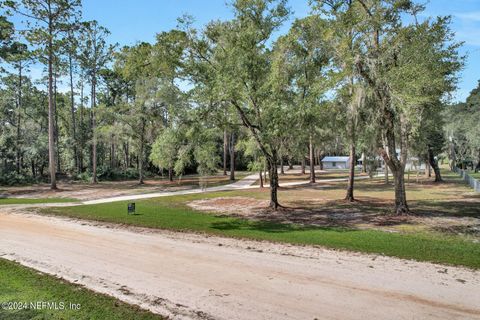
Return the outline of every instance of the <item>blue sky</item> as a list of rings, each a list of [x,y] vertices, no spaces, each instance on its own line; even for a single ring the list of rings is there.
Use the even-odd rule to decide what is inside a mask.
[[[196,24],[200,26],[214,19],[227,19],[233,16],[231,10],[227,5],[228,0],[94,0],[83,0],[84,18],[90,20],[95,19],[111,31],[111,42],[123,45],[131,45],[141,41],[154,42],[156,33],[169,30],[176,27],[177,23],[176,19],[186,13],[192,15],[196,20]],[[459,41],[464,41],[465,45],[461,50],[461,54],[467,54],[468,58],[466,66],[460,77],[459,90],[454,94],[454,99],[459,101],[464,100],[472,89],[476,87],[480,76],[480,0],[430,0],[424,16],[453,15],[453,28]],[[308,0],[290,0],[289,4],[294,12],[293,18],[305,16],[309,11]],[[285,25],[283,31],[288,31],[288,25]],[[31,70],[35,73],[40,73],[40,70]]]
[[[111,38],[112,42],[117,42],[121,45],[127,45],[142,41],[154,42],[156,33],[169,30],[176,27],[176,19],[187,12],[196,19],[196,23],[200,26],[214,19],[226,19],[232,16],[231,10],[227,5],[228,0],[138,0],[134,1],[128,0],[83,0],[84,14],[85,19],[95,19],[108,28],[112,33]],[[456,33],[458,40],[466,42],[460,53],[469,55],[466,66],[462,73],[458,91],[455,94],[454,100],[464,100],[480,79],[480,0],[430,0],[424,16],[453,15],[453,29]],[[303,17],[309,12],[308,0],[290,0],[289,4],[294,12],[294,17]]]

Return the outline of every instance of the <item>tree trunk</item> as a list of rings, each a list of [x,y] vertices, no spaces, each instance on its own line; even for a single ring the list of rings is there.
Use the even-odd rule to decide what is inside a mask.
[[[443,181],[441,175],[440,169],[439,168],[438,163],[435,159],[432,148],[429,147],[428,150],[428,160],[431,167],[433,168],[435,176],[435,182],[441,182]]]
[[[90,107],[89,111],[88,109],[89,120],[88,118],[89,124],[89,129],[92,136],[92,143],[93,141],[93,112]],[[92,172],[93,170],[93,142],[90,146],[89,151],[89,167]]]
[[[59,129],[58,120],[57,99],[57,79],[58,75],[56,70],[54,73],[54,99],[53,104],[54,102],[55,122],[55,134],[56,152],[56,156],[57,172],[61,173],[61,161],[59,143]]]
[[[393,121],[393,117],[388,116],[384,118],[386,123],[385,138],[387,149],[382,151],[382,156],[386,164],[386,169],[388,165],[394,177],[395,197],[395,214],[400,215],[405,215],[409,214],[409,209],[407,204],[405,188],[404,174],[407,155],[405,151],[406,149],[406,145],[405,136],[401,134],[400,137],[400,151],[401,149],[400,159],[397,157],[395,145],[395,135],[393,130],[394,126]]]
[[[96,76],[92,75],[91,98],[91,103],[92,127],[93,141],[92,150],[92,183],[95,184],[98,182],[97,179],[97,145],[96,122],[96,117],[95,113],[96,101]]]
[[[172,182],[173,182],[173,168],[171,165],[168,169],[168,173],[169,181]]]
[[[230,181],[234,181],[235,179],[235,133],[233,132],[231,133],[230,146]]]
[[[223,145],[223,175],[226,176],[227,176],[227,166],[228,148],[228,134],[226,129],[224,129],[224,133],[223,140],[224,138]]]
[[[367,173],[367,169],[366,158],[365,153],[362,153],[362,171],[363,173]]]
[[[394,173],[395,195],[395,213],[398,215],[405,215],[409,213],[409,209],[407,204],[405,188],[404,171],[403,167],[399,167]]]
[[[264,169],[264,179],[266,183],[267,181],[267,170],[268,164],[265,160],[266,163],[263,164],[265,164]]]
[[[31,170],[33,178],[37,178],[36,177],[35,162],[32,158],[31,163]]]
[[[355,200],[354,197],[354,185],[355,165],[355,144],[351,143],[350,147],[349,172],[347,191],[346,195],[345,200],[352,202]]]
[[[110,155],[111,159],[110,160],[110,165],[112,169],[116,168],[116,155],[115,157],[116,151],[116,146],[114,142],[114,137],[112,133],[111,138],[111,148]]]
[[[430,168],[429,155],[427,155],[427,158],[425,162],[425,177],[431,177]]]
[[[384,162],[384,182],[385,184],[389,184],[389,170],[386,158],[385,157],[383,158]],[[384,136],[382,137],[383,141],[383,149],[386,150],[388,149],[386,142],[386,138]]]
[[[456,159],[455,146],[453,142],[451,142],[450,145],[450,169],[453,170],[457,166]]]
[[[264,188],[263,178],[262,174],[262,170],[260,170],[259,173],[260,184],[260,188]]]
[[[477,164],[475,169],[475,173],[477,173],[480,169],[480,148],[478,151],[478,155]]]
[[[301,167],[301,173],[304,174],[305,174],[306,170],[305,172],[306,163],[305,158],[306,157],[302,156]]]
[[[387,84],[375,74],[375,67],[368,73],[361,67],[357,69],[368,81],[370,86],[372,86],[377,106],[378,106],[382,116],[379,120],[383,130],[385,147],[380,152],[387,166],[389,166],[394,176],[395,188],[395,213],[398,215],[409,214],[409,209],[407,204],[404,179],[404,172],[407,153],[407,138],[405,121],[401,114],[398,120],[392,109],[392,103],[389,89]],[[376,26],[373,30],[373,41],[374,51],[380,50],[380,30]],[[399,136],[401,156],[399,161],[396,152],[396,132],[399,132]],[[378,64],[379,60],[374,58],[374,65]],[[374,76],[370,76],[371,71]]]
[[[244,111],[242,107],[233,99],[232,103],[237,110],[244,124],[250,131],[258,146],[262,152],[266,159],[269,173],[270,177],[270,207],[275,210],[279,207],[277,195],[278,185],[277,159],[278,160],[277,150],[271,145],[269,146],[270,152],[267,148],[266,144],[263,143],[258,134],[258,132],[251,123]]]
[[[283,175],[285,174],[284,169],[284,161],[283,156],[280,156],[280,162],[281,170],[281,174]]]
[[[315,167],[314,169],[315,164],[314,153],[313,145],[312,136],[310,136],[309,141],[309,147],[310,173],[310,183],[314,183],[316,182],[315,171]]]
[[[17,127],[16,148],[16,168],[17,174],[20,174],[21,166],[21,122],[22,100],[22,66],[20,61],[18,66],[19,68],[18,95],[17,116]]]
[[[349,125],[347,125],[347,131],[349,131],[350,144],[349,167],[349,175],[348,179],[347,190],[345,200],[351,202],[355,201],[354,196],[354,181],[355,177],[356,151],[356,115],[355,117],[356,112],[355,103],[351,102],[349,108]],[[351,92],[351,96],[353,96],[353,80],[352,80]]]
[[[125,157],[126,165],[126,169],[130,168],[131,162],[130,164],[130,159],[129,154],[130,156],[129,149],[129,142],[127,141],[125,145]]]
[[[273,210],[277,210],[279,206],[278,199],[278,181],[277,160],[277,156],[276,151],[272,151],[272,154],[270,158],[269,156],[268,163],[268,168],[270,179],[270,206]]]
[[[385,184],[389,184],[389,169],[387,164],[385,162],[384,165],[384,180]]]
[[[79,172],[83,172],[84,170],[84,160],[83,153],[85,145],[85,131],[82,129],[84,124],[84,95],[83,76],[81,76],[80,89],[80,123],[81,127],[80,134],[81,132],[80,139],[80,149],[78,153],[79,158],[78,171]]]
[[[146,125],[145,120],[142,120],[142,124],[140,142],[140,148],[138,158],[138,162],[139,180],[139,184],[143,184],[144,183],[143,170],[144,152],[145,136],[145,130]]]
[[[79,161],[78,156],[77,148],[76,127],[75,111],[74,96],[73,70],[73,65],[72,56],[73,55],[69,54],[69,65],[70,87],[70,100],[72,127],[72,143],[74,159],[75,170],[78,170]]]
[[[48,45],[48,129],[49,151],[49,163],[50,179],[51,189],[57,189],[56,180],[56,172],[55,153],[54,130],[54,120],[55,114],[53,100],[53,46],[52,39],[53,35],[52,22],[53,21],[49,20],[49,33],[50,39]]]

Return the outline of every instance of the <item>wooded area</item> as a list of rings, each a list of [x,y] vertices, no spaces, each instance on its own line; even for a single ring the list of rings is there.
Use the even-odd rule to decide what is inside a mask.
[[[392,174],[395,187],[395,214],[409,214],[404,176],[407,157],[416,156],[433,168],[436,181],[441,182],[438,161],[449,160],[451,166],[480,168],[480,84],[463,104],[451,102],[465,58],[458,53],[461,44],[455,40],[449,16],[419,19],[424,7],[412,1],[368,0],[312,0],[311,15],[295,20],[286,34],[278,34],[291,15],[287,0],[237,0],[232,3],[233,19],[213,22],[196,29],[192,16],[179,17],[177,29],[158,33],[155,42],[122,47],[109,43],[109,31],[96,21],[83,21],[81,0],[0,0],[0,61],[2,66],[0,84],[0,184],[16,184],[49,181],[55,190],[57,178],[96,182],[100,180],[137,179],[142,184],[146,176],[165,175],[171,180],[188,172],[206,176],[221,170],[234,181],[236,167],[258,172],[261,182],[266,178],[270,188],[270,206],[275,210],[281,203],[277,196],[278,176],[286,165],[310,166],[311,183],[315,182],[314,165],[320,165],[324,155],[350,155],[350,176],[346,194],[346,200],[354,201],[354,179],[356,159],[363,158],[363,170],[374,173],[381,157]],[[34,79],[29,68],[39,64],[45,67],[42,79]],[[12,17],[21,17],[22,23],[12,24]]]

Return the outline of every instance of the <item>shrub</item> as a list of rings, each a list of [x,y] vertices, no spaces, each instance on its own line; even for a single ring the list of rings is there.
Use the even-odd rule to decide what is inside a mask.
[[[36,182],[36,179],[32,178],[32,177],[21,174],[16,173],[18,172],[12,171],[11,171],[4,173],[0,174],[0,185],[5,185],[9,186],[16,185],[27,184]]]

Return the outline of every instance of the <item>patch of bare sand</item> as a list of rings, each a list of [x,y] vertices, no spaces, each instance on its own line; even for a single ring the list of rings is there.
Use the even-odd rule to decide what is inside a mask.
[[[267,210],[269,203],[267,200],[261,200],[245,197],[216,197],[218,198],[196,200],[188,203],[188,206],[196,210],[207,212],[220,213],[234,216],[251,217],[255,217],[263,211]]]

